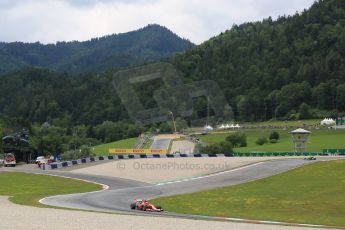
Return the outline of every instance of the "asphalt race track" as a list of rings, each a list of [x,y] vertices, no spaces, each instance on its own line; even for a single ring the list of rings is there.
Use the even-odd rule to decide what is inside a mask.
[[[155,139],[150,148],[151,149],[168,149],[171,141],[172,140],[167,138],[164,138],[160,139]]]
[[[270,176],[310,163],[302,159],[290,159],[286,160],[281,160],[262,162],[236,169],[214,174],[199,178],[193,178],[185,180],[154,185],[135,181],[113,178],[108,178],[92,176],[63,173],[66,176],[88,180],[108,185],[110,189],[103,191],[84,194],[65,195],[46,198],[42,203],[50,205],[78,209],[82,209],[111,212],[115,211],[132,212],[129,208],[129,204],[134,200],[138,198],[144,198],[149,199],[159,197],[193,192],[243,183],[254,180]]]
[[[161,215],[185,218],[197,218],[199,216],[178,214],[166,212],[160,213],[148,213],[129,209],[129,204],[134,200],[138,198],[150,199],[162,196],[166,196],[200,191],[215,188],[239,184],[271,176],[280,173],[314,162],[301,159],[285,159],[271,161],[261,162],[246,166],[240,168],[195,178],[186,179],[179,181],[169,182],[158,184],[153,184],[118,178],[99,176],[95,176],[58,171],[39,171],[39,173],[68,177],[86,180],[103,184],[108,185],[109,189],[101,191],[81,194],[63,195],[45,198],[40,202],[49,205],[68,208],[107,212],[122,213],[128,213],[144,215]],[[11,169],[15,171],[34,172],[29,170]],[[338,159],[336,158],[323,158],[321,161]]]

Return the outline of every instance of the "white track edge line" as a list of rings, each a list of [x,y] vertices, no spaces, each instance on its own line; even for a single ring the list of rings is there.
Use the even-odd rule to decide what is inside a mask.
[[[189,181],[202,179],[216,176],[232,172],[244,169],[251,167],[253,167],[264,163],[266,162],[259,162],[257,163],[241,167],[235,169],[231,169],[229,170],[216,173],[208,175],[202,176],[200,176],[189,178],[184,179],[175,181],[164,182],[156,184],[155,186],[161,186],[169,184],[179,183],[183,182],[187,182]]]

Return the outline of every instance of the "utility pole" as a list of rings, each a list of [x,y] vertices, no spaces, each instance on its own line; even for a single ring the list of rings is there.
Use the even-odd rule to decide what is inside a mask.
[[[77,146],[77,142],[76,144],[77,140],[78,130],[77,128],[74,128],[73,132],[74,140],[74,154],[76,154]]]
[[[209,100],[209,96],[207,96],[207,115],[206,126],[210,125],[209,124],[210,111]]]
[[[171,114],[172,118],[173,125],[174,133],[177,133],[175,121],[174,116],[172,111],[168,112]]]

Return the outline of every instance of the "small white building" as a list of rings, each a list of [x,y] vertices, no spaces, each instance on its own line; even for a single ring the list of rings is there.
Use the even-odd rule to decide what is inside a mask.
[[[312,132],[300,128],[290,132],[292,139],[295,153],[296,152],[302,152],[306,150],[309,137],[311,133]]]

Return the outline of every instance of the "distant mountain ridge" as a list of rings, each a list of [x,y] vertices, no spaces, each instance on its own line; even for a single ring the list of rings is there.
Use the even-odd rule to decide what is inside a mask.
[[[218,83],[224,95],[233,109],[236,121],[263,121],[273,119],[290,120],[345,116],[345,0],[318,0],[309,9],[291,16],[279,17],[276,21],[269,18],[262,21],[237,25],[200,45],[185,52],[166,59],[176,68],[184,83],[189,83],[204,80],[212,80]],[[27,68],[1,77],[0,86],[0,117],[19,119],[28,123],[43,123],[47,121],[52,124],[63,125],[98,125],[106,121],[119,122],[119,127],[129,120],[127,112],[111,83],[113,71],[108,71],[103,74],[68,75],[40,68]],[[137,95],[145,108],[153,108],[157,106],[153,96],[155,91],[164,88],[162,81],[150,81],[134,85]],[[208,116],[207,99],[202,96],[193,101],[194,112],[187,122]],[[154,45],[159,47],[172,48],[144,38],[147,46]],[[126,50],[149,50],[141,44]],[[95,46],[91,40],[81,45],[91,47]],[[143,32],[140,37],[146,34],[153,39],[152,32]],[[120,128],[112,134],[116,135],[125,129]],[[77,49],[81,42],[72,47]],[[156,49],[149,46],[150,51]],[[97,49],[91,49],[95,54]],[[106,42],[101,42],[107,47]]]
[[[186,39],[181,38],[165,27],[156,24],[152,24],[138,30],[126,33],[110,35],[81,42],[76,41],[68,42],[58,42],[55,44],[50,44],[44,45],[38,42],[34,43],[13,42],[9,43],[0,42],[0,74],[4,74],[18,70],[24,67],[39,67],[52,69],[61,72],[75,73],[98,72],[114,68],[120,68],[159,60],[187,50],[195,45]]]

